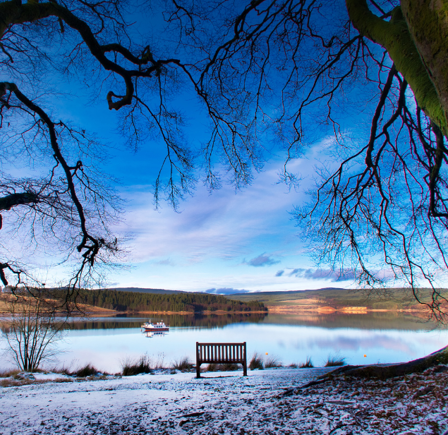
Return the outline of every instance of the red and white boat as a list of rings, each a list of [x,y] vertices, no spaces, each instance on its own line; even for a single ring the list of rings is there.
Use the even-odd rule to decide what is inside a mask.
[[[156,332],[169,331],[169,327],[162,321],[158,322],[154,322],[154,323],[150,321],[143,324],[142,324],[141,328],[146,332]]]

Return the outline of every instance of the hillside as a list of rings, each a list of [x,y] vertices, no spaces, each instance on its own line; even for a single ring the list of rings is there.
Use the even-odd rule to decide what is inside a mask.
[[[357,289],[353,290],[343,289],[328,289],[297,291],[267,292],[258,292],[245,294],[229,295],[227,297],[234,300],[243,302],[253,300],[261,302],[269,308],[269,313],[289,313],[305,311],[335,312],[335,311],[359,313],[370,311],[378,311],[425,310],[424,306],[418,303],[413,296],[411,290],[402,288],[374,290]],[[431,289],[419,289],[419,296],[423,302],[430,300]],[[448,289],[439,289],[441,295],[448,300]]]

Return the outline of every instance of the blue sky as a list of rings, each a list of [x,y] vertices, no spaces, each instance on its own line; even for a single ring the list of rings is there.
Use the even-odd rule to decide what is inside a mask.
[[[312,183],[312,166],[318,163],[312,157],[308,160],[304,159],[297,160],[291,165],[306,177],[302,183],[302,188],[294,190],[278,182],[282,161],[270,161],[261,173],[257,174],[253,184],[236,193],[233,186],[227,185],[211,194],[199,184],[194,195],[181,203],[178,213],[165,203],[157,211],[154,206],[150,186],[140,185],[122,186],[122,196],[127,202],[123,221],[116,230],[127,239],[129,270],[110,275],[111,284],[119,286],[137,286],[189,290],[230,289],[258,291],[293,290],[331,286],[343,287],[351,284],[352,280],[337,281],[337,274],[327,269],[317,269],[307,254],[307,246],[300,238],[298,229],[290,213],[294,207],[308,200],[303,190]],[[323,145],[316,145],[314,152],[322,149]]]
[[[309,289],[327,287],[352,287],[354,282],[350,273],[342,277],[338,271],[333,272],[326,266],[318,268],[310,258],[309,248],[300,236],[300,231],[291,213],[295,207],[310,200],[306,192],[314,183],[317,167],[329,167],[335,164],[327,153],[333,141],[331,136],[323,137],[312,146],[304,158],[292,160],[289,170],[303,177],[298,188],[290,188],[279,180],[285,156],[278,148],[259,173],[255,173],[252,184],[236,192],[233,185],[224,183],[220,189],[210,193],[199,180],[192,196],[186,196],[176,211],[164,201],[156,210],[153,194],[153,184],[163,158],[163,147],[156,142],[146,144],[136,151],[123,147],[123,138],[116,133],[117,114],[106,109],[105,102],[100,99],[84,108],[77,99],[68,97],[58,104],[66,118],[96,134],[106,146],[109,158],[102,162],[103,170],[118,179],[118,191],[124,201],[121,221],[112,229],[123,242],[122,246],[126,252],[122,262],[123,268],[108,270],[104,286],[143,287],[227,293],[238,291],[272,291]],[[59,274],[55,270],[47,272],[45,280],[50,281]],[[193,131],[197,134],[197,128],[189,128]]]
[[[279,180],[286,156],[275,143],[265,144],[269,150],[265,167],[258,173],[254,173],[254,181],[237,192],[232,185],[224,183],[221,189],[209,193],[200,180],[201,174],[197,173],[199,180],[192,196],[186,196],[176,212],[168,203],[162,202],[157,210],[154,204],[153,185],[165,154],[163,145],[156,141],[148,141],[135,151],[124,146],[125,139],[117,131],[121,114],[107,109],[106,99],[102,96],[85,104],[89,98],[86,90],[84,95],[69,93],[53,102],[58,113],[64,120],[80,127],[97,136],[105,146],[103,152],[108,157],[101,160],[102,171],[117,178],[117,189],[124,201],[121,221],[111,229],[122,242],[126,255],[122,257],[121,267],[107,271],[103,285],[107,287],[143,287],[226,293],[238,291],[273,291],[309,289],[327,287],[354,287],[355,283],[350,272],[341,275],[339,271],[332,271],[327,266],[317,267],[309,255],[309,248],[301,238],[299,229],[291,213],[294,208],[310,200],[306,192],[314,183],[317,168],[334,166],[334,157],[329,153],[334,136],[319,135],[317,128],[312,134],[315,138],[305,157],[290,162],[289,170],[303,177],[298,188],[290,188]],[[187,94],[181,104],[186,110],[187,131],[193,149],[205,136],[205,122],[193,97]],[[47,283],[62,282],[66,268],[51,268],[42,272],[41,277]]]
[[[331,126],[318,119],[318,106],[304,117],[309,148],[298,158],[290,162],[289,169],[303,178],[296,190],[278,182],[286,156],[281,145],[271,140],[261,144],[266,149],[266,162],[261,172],[255,173],[252,184],[236,192],[233,186],[224,182],[222,188],[211,193],[202,185],[200,171],[195,172],[199,180],[193,195],[182,200],[177,211],[162,201],[158,210],[154,207],[153,186],[165,154],[164,145],[150,137],[137,151],[124,147],[125,139],[117,131],[123,113],[108,110],[105,94],[109,91],[108,84],[98,88],[87,82],[90,78],[87,70],[67,77],[42,77],[61,94],[47,94],[39,100],[55,114],[55,118],[95,134],[104,145],[100,158],[95,164],[118,180],[117,191],[124,201],[121,221],[112,228],[128,254],[121,259],[124,267],[109,271],[103,285],[125,287],[131,286],[214,292],[295,290],[328,287],[354,287],[353,273],[349,271],[331,271],[327,265],[316,266],[291,214],[294,208],[309,201],[306,191],[312,187],[317,173],[316,167],[331,170],[340,158],[345,149],[332,147],[334,139]],[[347,107],[345,99],[353,99],[360,87],[350,85],[335,97],[334,103],[345,141],[355,144],[360,137],[363,142],[370,127],[370,102],[361,102]],[[173,92],[172,105],[184,111],[187,140],[195,151],[207,137],[206,120],[194,94],[182,87],[183,83]],[[40,265],[45,264],[48,268],[39,272],[41,279],[49,284],[61,283],[66,269],[52,266],[60,259],[54,252],[45,257],[39,257]],[[143,29],[160,44],[161,50],[174,43],[157,28],[148,28],[145,20]],[[38,166],[33,171],[43,171]],[[54,161],[49,154],[50,165]]]

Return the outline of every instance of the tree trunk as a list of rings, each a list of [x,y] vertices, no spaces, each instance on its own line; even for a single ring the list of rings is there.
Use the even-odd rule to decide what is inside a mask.
[[[346,0],[347,10],[353,25],[362,35],[386,49],[396,68],[410,85],[419,106],[425,113],[440,129],[445,137],[448,137],[448,71],[446,67],[448,59],[448,20],[444,14],[448,7],[442,4],[442,0],[401,0],[402,7],[398,7],[393,10],[390,21],[380,18],[371,12],[365,0]]]
[[[330,373],[328,376],[332,376],[342,374],[349,376],[362,377],[370,378],[374,377],[382,379],[390,378],[398,376],[403,376],[409,374],[422,372],[429,368],[442,364],[448,365],[448,346],[447,346],[425,357],[414,360],[404,363],[395,364],[386,366],[373,365],[367,366],[348,366],[342,367]]]

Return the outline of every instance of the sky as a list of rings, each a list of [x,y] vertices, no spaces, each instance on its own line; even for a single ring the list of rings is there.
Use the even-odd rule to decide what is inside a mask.
[[[325,136],[312,145],[303,158],[292,160],[288,169],[302,178],[297,188],[291,188],[279,180],[286,156],[276,146],[260,172],[254,172],[253,183],[237,191],[233,185],[224,183],[220,189],[211,192],[199,181],[191,196],[187,194],[176,211],[163,200],[157,209],[154,204],[153,185],[163,157],[163,148],[151,143],[134,150],[122,146],[123,138],[111,127],[117,123],[117,113],[105,110],[105,101],[99,100],[86,107],[75,97],[67,97],[60,105],[59,109],[71,122],[85,126],[107,144],[109,157],[102,162],[103,170],[118,179],[117,190],[124,202],[120,222],[111,229],[122,242],[122,248],[126,251],[119,268],[108,270],[102,285],[106,287],[137,287],[206,292],[224,294],[243,292],[300,290],[333,287],[343,288],[356,286],[352,273],[333,272],[328,266],[318,267],[311,258],[310,248],[303,239],[292,213],[295,207],[311,201],[306,191],[315,184],[317,167],[329,167],[335,164],[328,153],[334,138]],[[53,268],[44,278],[48,283],[58,275]]]
[[[153,185],[163,154],[154,144],[147,144],[136,151],[118,146],[123,140],[108,127],[116,121],[114,112],[105,111],[101,100],[84,110],[77,110],[74,102],[66,100],[63,111],[76,122],[80,123],[117,146],[110,149],[110,158],[104,162],[104,170],[118,178],[118,192],[124,201],[121,221],[111,229],[124,242],[122,246],[126,252],[120,267],[108,271],[103,286],[108,287],[137,287],[206,292],[225,294],[241,292],[298,290],[328,287],[354,287],[353,274],[341,274],[326,267],[317,268],[309,254],[309,246],[302,240],[297,222],[292,215],[294,208],[310,200],[306,192],[314,183],[317,167],[322,165],[324,155],[334,139],[325,136],[311,148],[304,158],[293,160],[289,166],[290,171],[301,174],[302,180],[297,188],[290,188],[279,180],[285,157],[281,151],[276,152],[259,173],[255,173],[251,184],[237,191],[233,185],[223,183],[221,188],[210,193],[199,180],[192,195],[187,195],[176,210],[163,200],[157,209],[154,204]],[[333,164],[328,156],[327,167]]]
[[[199,184],[194,194],[181,203],[178,212],[165,203],[156,211],[150,194],[143,186],[128,185],[123,191],[123,198],[128,201],[123,221],[117,229],[128,238],[129,253],[128,260],[131,267],[127,272],[120,272],[112,285],[218,292],[296,290],[326,287],[344,287],[351,284],[353,280],[326,269],[317,268],[307,253],[308,248],[302,239],[291,213],[294,207],[308,200],[303,188],[289,190],[287,186],[278,181],[282,162],[268,162],[262,173],[256,174],[253,184],[237,192],[229,185],[211,193]],[[300,159],[293,163],[297,170],[303,169],[309,178],[303,181],[304,186],[311,183],[312,173],[309,169],[312,160]]]
[[[276,142],[261,144],[268,150],[264,167],[254,174],[252,183],[237,191],[233,186],[224,182],[221,188],[210,193],[203,184],[198,170],[194,173],[199,179],[192,196],[187,195],[176,210],[163,200],[157,210],[154,204],[153,186],[165,153],[164,146],[151,138],[137,150],[124,146],[125,139],[117,132],[121,114],[108,110],[105,95],[109,89],[100,89],[96,97],[92,98],[96,91],[82,76],[75,74],[55,78],[50,85],[59,93],[48,94],[42,102],[67,124],[77,126],[96,136],[105,146],[97,163],[105,173],[117,178],[116,190],[124,202],[119,223],[112,225],[112,230],[121,242],[125,255],[120,256],[119,268],[108,270],[101,285],[108,287],[137,287],[221,293],[315,289],[326,287],[354,287],[353,273],[332,271],[326,265],[319,267],[314,264],[306,244],[292,215],[294,208],[310,201],[306,191],[313,185],[317,166],[332,166],[331,156],[324,157],[333,139],[316,131],[312,145],[304,157],[290,161],[289,170],[300,175],[302,180],[298,188],[290,188],[278,180],[287,155]],[[177,91],[176,103],[184,112],[187,134],[194,148],[206,138],[204,117],[194,95]],[[32,254],[39,262],[39,269],[32,271],[47,285],[63,284],[69,267],[55,265],[61,258],[50,251],[43,257]],[[40,167],[15,169],[22,175],[24,170],[39,173]],[[139,32],[148,31],[147,27],[138,25],[139,17],[135,17]],[[151,36],[158,32],[157,25]]]
[[[108,110],[105,95],[109,89],[95,88],[88,80],[90,74],[72,74],[49,81],[59,94],[49,95],[53,112],[67,123],[77,125],[98,137],[105,146],[105,152],[95,164],[118,180],[117,191],[124,202],[121,220],[111,227],[127,254],[121,258],[121,267],[108,271],[103,285],[109,287],[138,287],[223,293],[298,290],[332,287],[350,288],[356,286],[351,270],[332,270],[326,265],[317,266],[312,259],[310,248],[292,215],[294,208],[311,201],[306,192],[314,185],[318,167],[330,170],[336,164],[332,150],[333,136],[310,116],[306,127],[312,139],[306,152],[289,163],[289,170],[303,178],[298,187],[290,188],[278,180],[287,155],[276,141],[261,144],[267,151],[265,164],[259,172],[255,172],[252,183],[238,191],[231,185],[224,183],[221,188],[210,193],[203,185],[198,170],[194,173],[199,179],[193,194],[185,197],[176,211],[163,200],[157,210],[154,205],[153,186],[165,154],[164,146],[150,138],[137,150],[124,147],[124,138],[117,133],[121,113]],[[197,145],[206,138],[205,123],[195,98],[180,87],[173,91],[175,103],[184,111],[187,136],[198,150]],[[335,103],[344,135],[358,141],[361,130],[369,125],[362,126],[353,115],[364,110],[362,105],[348,107],[343,105],[344,99],[359,91],[354,87],[346,90]],[[170,47],[169,35],[160,32],[160,27],[138,24],[142,17],[133,16],[136,20],[136,34],[152,31],[150,38],[157,36],[161,47]],[[41,279],[51,285],[63,281],[64,267],[52,267],[40,272]],[[51,264],[51,253],[48,262],[44,258],[41,263]]]

